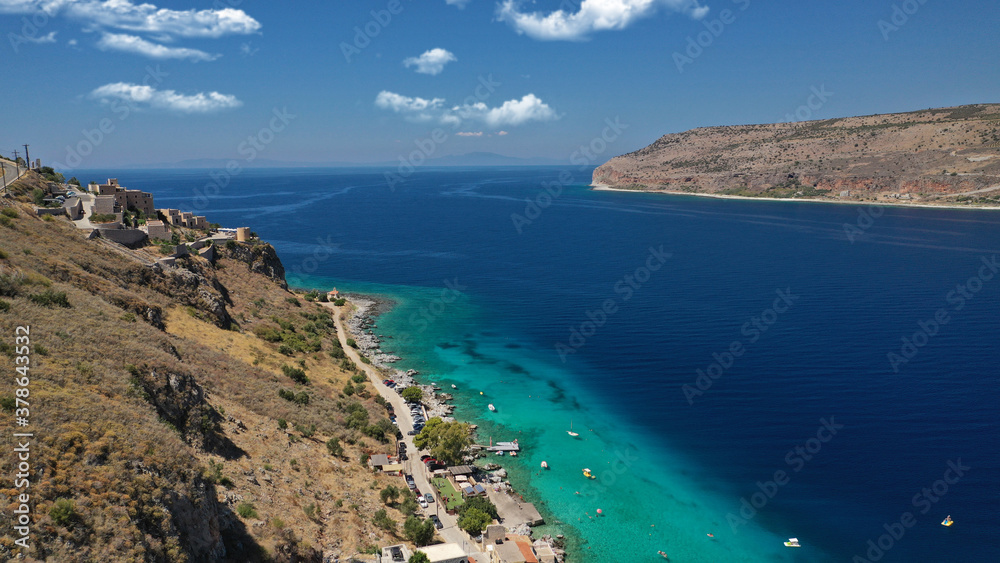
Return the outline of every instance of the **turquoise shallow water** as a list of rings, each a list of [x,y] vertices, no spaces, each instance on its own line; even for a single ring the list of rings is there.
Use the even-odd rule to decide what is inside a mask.
[[[206,206],[195,196],[209,179],[207,171],[94,172],[86,177],[119,177],[124,185],[153,191],[158,207],[194,209],[227,226],[249,225],[276,246],[293,284],[392,295],[400,305],[379,321],[378,333],[395,336],[384,345],[431,381],[459,386],[459,417],[480,424],[484,438],[519,439],[527,447],[522,458],[501,458],[525,497],[539,502],[545,515],[576,530],[576,561],[657,561],[660,548],[677,561],[857,561],[1000,561],[1000,521],[996,518],[1000,487],[999,370],[996,365],[996,335],[1000,333],[1000,276],[989,277],[983,263],[1000,254],[1000,216],[997,212],[889,208],[850,240],[844,225],[858,225],[859,207],[788,202],[735,201],[596,191],[570,184],[542,210],[528,206],[562,170],[545,168],[421,170],[390,191],[378,170],[247,170]],[[911,353],[902,347],[944,307],[950,318]],[[763,500],[747,525],[731,529],[726,519],[747,499]],[[688,403],[683,386],[697,383],[699,370],[717,375],[701,396]],[[610,298],[618,308],[595,331],[587,327],[588,318]],[[658,249],[670,254],[661,270],[645,274],[636,271]],[[907,511],[917,523],[898,539],[884,534]],[[461,301],[436,301],[448,281],[465,286]],[[779,289],[797,296],[787,311],[768,313]],[[822,418],[843,425],[833,439],[818,442]],[[941,481],[956,460],[971,469],[949,484]],[[562,362],[557,345],[575,340],[580,346]],[[746,352],[730,362],[721,356],[736,341]],[[780,470],[791,479],[775,490],[767,483]],[[960,301],[951,293],[959,284],[976,292]],[[802,549],[786,549],[781,542],[792,535],[802,540]],[[887,353],[910,356],[894,371]],[[582,439],[571,441],[565,431],[572,420]],[[583,481],[581,468],[596,470],[599,480]],[[938,523],[950,513],[957,524],[947,529]],[[766,317],[766,332],[747,325]],[[546,473],[537,468],[543,458],[553,467]],[[530,224],[511,220],[530,213]],[[589,333],[582,344],[572,331]],[[712,368],[717,356],[729,367]],[[608,516],[590,520],[599,507]],[[764,499],[757,483],[773,493]]]
[[[456,418],[477,424],[480,442],[518,440],[523,449],[519,457],[492,456],[487,459],[506,468],[514,485],[526,500],[537,504],[548,522],[535,533],[568,534],[575,561],[662,561],[656,552],[663,549],[675,561],[796,561],[795,554],[780,544],[786,538],[750,523],[734,533],[723,517],[731,508],[732,491],[726,491],[695,461],[647,442],[648,432],[604,410],[604,399],[574,384],[574,374],[554,361],[550,353],[490,317],[467,295],[446,305],[441,299],[441,289],[379,285],[316,277],[289,280],[303,287],[337,287],[343,291],[386,296],[396,302],[392,310],[378,318],[376,333],[392,336],[383,341],[383,349],[405,357],[393,367],[420,370],[422,382],[434,382],[455,396]],[[808,561],[823,561],[829,557],[812,549]],[[582,468],[591,469],[597,479],[584,479]],[[566,433],[572,427],[580,436],[575,438]],[[550,466],[548,471],[539,468],[543,459]],[[498,408],[494,413],[487,409],[491,402]]]

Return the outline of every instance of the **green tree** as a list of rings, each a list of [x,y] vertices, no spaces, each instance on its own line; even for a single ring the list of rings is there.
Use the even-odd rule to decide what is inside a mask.
[[[473,508],[481,511],[488,515],[494,519],[498,519],[498,512],[496,507],[489,498],[483,497],[474,497],[466,500],[458,509],[459,515],[463,515],[468,510]]]
[[[37,205],[43,205],[45,197],[45,193],[40,188],[36,188],[32,190],[33,202]]]
[[[419,507],[414,495],[408,490],[402,490],[403,498],[398,508],[404,514],[411,515],[415,513]]]
[[[422,390],[418,387],[412,386],[407,388],[402,391],[401,395],[406,401],[411,402],[419,402],[422,397]]]
[[[405,538],[411,541],[418,546],[428,545],[433,539],[435,529],[432,521],[419,518],[415,516],[409,516],[404,523],[403,533]]]
[[[419,449],[429,449],[432,456],[447,465],[456,465],[461,463],[465,451],[472,443],[468,424],[459,422],[443,422],[438,416],[428,420],[423,430],[414,437],[414,445]]]
[[[326,446],[330,454],[338,457],[342,457],[344,452],[343,446],[339,442],[339,440],[336,436],[326,442]]]
[[[389,485],[380,492],[380,497],[383,503],[388,504],[394,503],[399,496],[400,492],[397,488],[391,485]]]
[[[408,563],[430,563],[430,559],[428,557],[424,552],[420,551],[415,551],[408,560]]]
[[[387,531],[395,532],[396,522],[389,517],[385,509],[380,509],[375,514],[373,518],[373,523],[380,528]]]
[[[472,508],[465,511],[459,519],[457,524],[459,528],[474,536],[479,534],[490,524],[492,520],[490,516],[479,509]]]

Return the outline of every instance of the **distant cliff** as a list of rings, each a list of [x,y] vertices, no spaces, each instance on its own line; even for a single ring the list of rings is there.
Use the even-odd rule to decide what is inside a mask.
[[[654,191],[719,194],[776,198],[826,198],[864,201],[942,203],[966,202],[1000,204],[1000,104],[982,104],[903,113],[777,124],[707,127],[664,136],[643,149],[611,159],[593,172],[593,183],[618,188]]]

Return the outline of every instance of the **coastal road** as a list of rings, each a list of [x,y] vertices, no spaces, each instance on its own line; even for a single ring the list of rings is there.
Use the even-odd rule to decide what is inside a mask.
[[[404,462],[405,472],[413,476],[417,489],[422,493],[434,491],[429,482],[426,467],[419,459],[421,452],[413,445],[413,437],[407,434],[413,427],[413,421],[408,408],[400,395],[382,383],[383,375],[372,365],[363,363],[358,352],[347,344],[348,333],[340,314],[349,307],[337,307],[331,303],[321,303],[332,311],[340,343],[348,358],[366,373],[375,390],[392,405],[397,419],[397,423],[407,447],[408,460]],[[429,507],[418,511],[426,515],[435,514],[439,517],[444,527],[436,532],[447,542],[455,543],[463,547],[468,557],[475,557],[477,561],[487,561],[486,554],[480,552],[467,534],[458,528],[456,517],[448,514],[436,499]]]
[[[28,169],[25,167],[17,167],[12,161],[0,160],[0,179],[0,186],[8,184],[14,181],[25,174]],[[18,168],[20,169],[20,174],[18,174]]]

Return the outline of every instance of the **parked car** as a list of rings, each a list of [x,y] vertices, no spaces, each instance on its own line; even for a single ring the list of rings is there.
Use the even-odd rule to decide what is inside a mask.
[[[421,455],[420,458],[421,462],[423,462],[431,457],[430,455],[424,454],[425,455]]]
[[[399,460],[404,461],[405,461],[409,458],[408,457],[406,453],[400,453],[399,458]]]
[[[424,496],[425,500],[429,503],[433,503],[434,502],[434,498],[432,494],[430,493],[425,493]]]
[[[444,528],[443,524],[436,514],[432,514],[428,517],[434,524],[435,528],[439,529],[439,530]]]
[[[416,436],[414,435],[418,434],[418,431],[414,430],[411,430],[407,432],[407,435],[412,436]]]
[[[406,474],[405,473],[404,478],[409,488],[412,490],[416,489],[416,487],[415,482],[412,476],[413,475]]]
[[[417,498],[418,503],[421,507],[422,508],[428,508],[428,504],[424,497],[423,498],[422,496]]]

